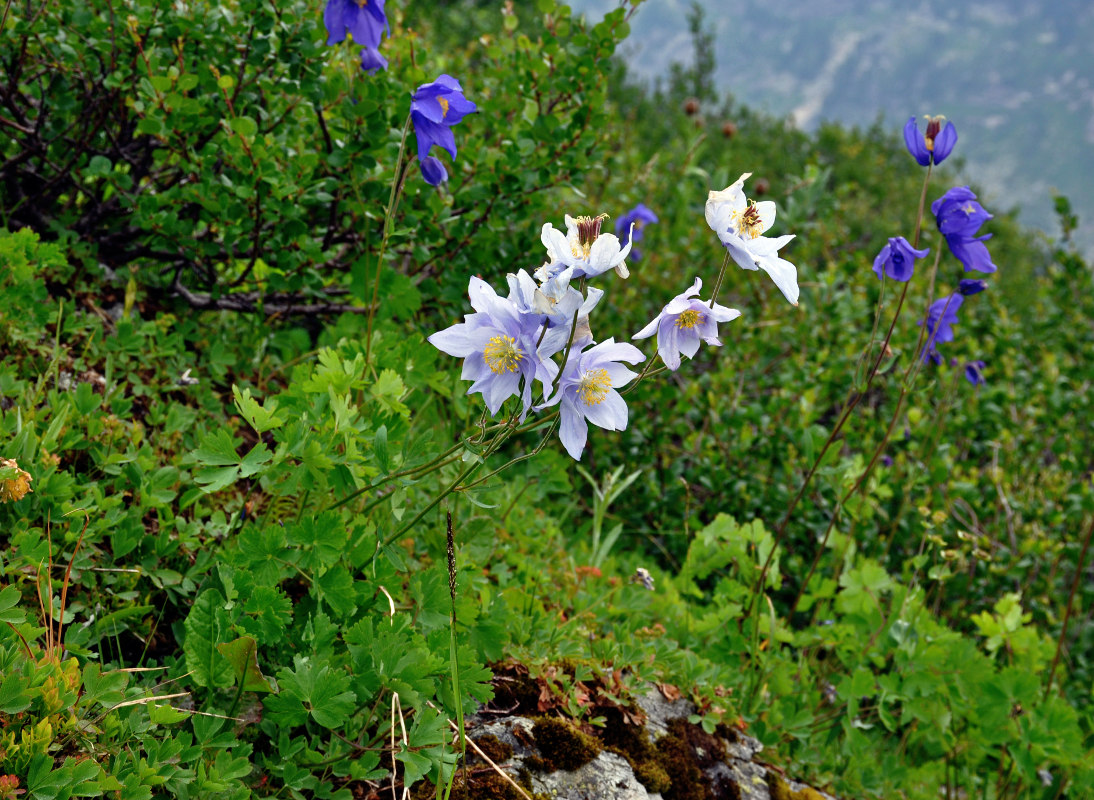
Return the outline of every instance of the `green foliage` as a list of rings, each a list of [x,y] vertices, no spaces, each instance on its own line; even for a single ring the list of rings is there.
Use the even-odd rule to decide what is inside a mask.
[[[424,781],[443,788],[456,761],[449,723],[511,687],[491,672],[519,662],[535,703],[592,725],[606,723],[591,686],[624,701],[651,680],[676,685],[698,703],[701,726],[744,725],[789,770],[846,796],[1006,796],[1032,792],[1089,794],[1094,638],[1085,619],[1094,595],[1079,570],[1094,503],[1088,472],[1090,268],[1066,243],[1046,254],[1003,213],[993,219],[994,290],[969,300],[948,355],[987,361],[986,384],[973,390],[956,366],[929,371],[905,401],[900,376],[914,357],[927,288],[917,276],[891,343],[895,352],[829,453],[819,456],[849,396],[864,384],[860,361],[879,292],[868,266],[886,236],[911,234],[921,179],[892,132],[825,127],[812,137],[716,97],[701,20],[692,21],[700,57],[651,93],[632,85],[610,56],[628,28],[625,8],[586,28],[549,0],[497,11],[466,3],[393,7],[388,71],[367,78],[350,63],[351,50],[324,47],[318,8],[250,3],[166,13],[153,3],[131,5],[126,23],[112,26],[106,6],[11,9],[5,46],[27,48],[12,83],[36,130],[6,139],[0,204],[13,231],[0,232],[0,458],[0,481],[28,472],[32,493],[0,505],[0,712],[0,770],[34,798],[107,795],[347,797]],[[767,182],[802,280],[802,308],[790,309],[760,274],[730,269],[720,300],[745,312],[670,380],[646,379],[628,397],[631,424],[620,434],[594,430],[579,469],[536,422],[489,421],[458,379],[459,366],[423,341],[454,318],[472,273],[500,288],[503,273],[540,261],[539,226],[569,213],[621,213],[641,200],[657,212],[627,284],[613,283],[596,334],[626,339],[698,274],[710,281],[722,256],[701,216],[705,194],[749,170]],[[425,189],[412,163],[380,274],[380,304],[372,332],[362,315],[259,317],[210,310],[369,303],[409,91],[441,71],[458,76],[483,113],[467,118],[447,190]],[[888,455],[845,504],[893,419]],[[814,463],[817,472],[790,519],[785,513]],[[20,167],[41,172],[66,164],[45,187]],[[962,276],[944,257],[939,288]],[[640,566],[654,578],[654,592],[632,578]],[[452,512],[454,549],[449,563],[445,512]],[[687,96],[702,96],[700,115],[683,109]],[[52,83],[28,79],[48,62]],[[897,306],[887,286],[882,321]]]

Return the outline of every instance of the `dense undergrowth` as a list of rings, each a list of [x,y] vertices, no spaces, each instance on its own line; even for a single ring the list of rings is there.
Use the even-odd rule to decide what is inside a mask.
[[[964,307],[957,337],[904,401],[900,375],[913,360],[929,288],[917,274],[890,344],[893,352],[787,519],[783,519],[851,397],[879,299],[872,259],[889,236],[911,236],[923,174],[889,129],[800,131],[733,103],[730,88],[712,86],[709,42],[695,19],[696,59],[653,90],[633,86],[611,53],[627,31],[624,9],[586,26],[549,0],[486,11],[471,4],[391,3],[386,72],[361,74],[353,50],[326,47],[318,7],[245,1],[166,12],[157,2],[65,6],[9,5],[5,13],[0,259],[0,454],[6,501],[0,505],[0,797],[369,797],[400,785],[444,788],[458,749],[449,724],[494,697],[491,666],[522,664],[542,685],[544,711],[600,726],[596,709],[655,679],[695,698],[703,727],[743,727],[788,771],[845,797],[1091,797],[1094,582],[1084,553],[1094,515],[1090,344],[1094,311],[1091,270],[1064,240],[1052,246],[994,208],[991,287]],[[641,201],[656,211],[626,283],[616,280],[599,313],[597,335],[628,339],[699,274],[711,281],[723,254],[702,216],[705,197],[746,171],[779,206],[778,231],[798,234],[786,253],[799,267],[801,306],[791,308],[761,274],[730,269],[720,301],[744,312],[680,371],[645,380],[632,392],[626,432],[593,431],[579,469],[556,442],[495,476],[433,501],[480,459],[481,400],[465,396],[457,363],[423,341],[460,317],[471,274],[503,289],[506,274],[541,264],[540,225],[577,213],[621,215]],[[413,87],[442,73],[457,75],[481,112],[462,121],[447,189],[428,187],[413,164],[389,227],[384,218]],[[535,448],[541,437],[525,432],[488,455],[477,479]],[[844,501],[894,420],[892,437],[861,490]],[[448,530],[455,540],[456,597],[449,597]],[[956,284],[961,266],[943,258],[937,283]],[[954,183],[946,167],[932,177],[931,200]],[[966,362],[985,361],[981,386],[965,380]],[[639,567],[653,575],[654,592],[631,579]],[[946,248],[928,223],[923,246]],[[897,308],[890,285],[881,319]]]

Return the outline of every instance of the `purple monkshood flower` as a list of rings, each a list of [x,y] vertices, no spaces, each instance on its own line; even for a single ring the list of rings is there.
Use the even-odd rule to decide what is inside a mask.
[[[987,364],[982,360],[977,360],[967,364],[965,368],[965,378],[974,386],[978,386],[984,382],[983,370]]]
[[[932,162],[940,165],[951,152],[957,141],[957,132],[952,122],[947,122],[943,129],[941,124],[944,117],[940,116],[933,117],[927,116],[927,128],[925,134],[920,134],[916,119],[913,115],[904,126],[904,139],[909,152],[921,166],[927,166]]]
[[[587,439],[589,422],[606,430],[624,430],[628,422],[628,408],[621,395],[615,389],[635,379],[638,375],[618,362],[636,364],[646,359],[639,349],[628,343],[617,343],[611,338],[582,352],[572,349],[563,370],[557,391],[543,407],[560,404],[560,438],[565,449],[572,458],[579,461]]]
[[[642,239],[644,234],[643,228],[645,224],[655,223],[659,221],[655,213],[642,203],[640,203],[617,220],[615,226],[616,235],[620,238],[621,244],[624,245],[630,242],[636,243]],[[641,251],[633,246],[629,257],[635,261],[641,260]]]
[[[965,271],[974,270],[992,274],[997,268],[983,242],[991,238],[992,234],[976,236],[981,225],[994,217],[977,202],[976,195],[966,186],[952,188],[932,204],[931,211],[935,215],[938,228],[945,238],[951,251],[963,264]]]
[[[324,23],[328,33],[327,45],[333,45],[343,41],[346,37],[347,31],[352,35],[354,43],[363,47],[361,55],[362,69],[370,73],[387,66],[387,62],[378,51],[382,36],[385,31],[390,35],[390,29],[384,8],[385,0],[367,0],[363,3],[353,0],[328,0],[324,13]]]
[[[656,332],[658,352],[667,367],[674,372],[681,366],[681,353],[691,359],[698,350],[701,340],[712,346],[721,346],[721,341],[717,337],[717,326],[719,322],[728,322],[740,316],[740,311],[716,304],[712,306],[697,299],[690,299],[701,292],[702,282],[700,278],[696,278],[692,286],[667,304],[656,318],[631,338],[638,339],[648,338]]]
[[[433,145],[437,145],[447,150],[454,162],[457,155],[455,140],[451,127],[461,121],[465,115],[477,111],[476,104],[466,99],[459,81],[447,74],[441,74],[436,81],[418,87],[412,98],[411,115],[417,140],[418,152],[423,178],[431,185],[437,185],[447,180],[447,172],[440,160],[428,154]]]
[[[470,302],[476,313],[466,315],[465,320],[427,338],[429,342],[446,354],[465,359],[461,377],[474,382],[467,393],[481,392],[490,412],[495,415],[508,398],[520,392],[523,404],[522,420],[532,406],[532,382],[537,379],[546,388],[552,384],[559,368],[549,359],[553,353],[537,347],[543,318],[523,314],[508,300],[499,297],[493,288],[480,278],[472,277],[469,286]],[[523,391],[519,386],[523,378]]]
[[[959,281],[959,293],[963,296],[971,296],[979,293],[987,289],[988,285],[986,281],[977,279],[963,279]]]
[[[921,355],[924,361],[932,361],[937,364],[942,364],[942,357],[935,346],[940,342],[951,342],[954,338],[952,326],[958,322],[957,313],[963,302],[964,298],[960,293],[955,293],[947,297],[938,299],[930,305],[926,322],[928,336]]]
[[[874,260],[873,270],[880,280],[883,274],[891,279],[902,282],[907,282],[912,277],[916,259],[925,257],[929,252],[929,248],[918,250],[914,249],[904,237],[891,237]]]

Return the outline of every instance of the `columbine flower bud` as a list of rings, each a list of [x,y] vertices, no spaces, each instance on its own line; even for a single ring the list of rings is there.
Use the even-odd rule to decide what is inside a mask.
[[[977,294],[987,289],[988,285],[986,281],[974,279],[962,279],[959,283],[959,290],[960,294],[967,297]]]

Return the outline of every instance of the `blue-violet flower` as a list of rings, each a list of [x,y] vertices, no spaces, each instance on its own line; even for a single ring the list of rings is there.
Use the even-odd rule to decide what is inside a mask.
[[[964,298],[960,293],[955,293],[947,297],[938,299],[931,304],[925,322],[927,327],[928,335],[921,357],[926,361],[930,360],[937,364],[942,364],[942,357],[935,346],[940,342],[944,343],[952,341],[954,337],[952,326],[958,322],[957,313],[963,302]]]
[[[681,353],[691,359],[698,350],[701,340],[712,346],[721,346],[721,341],[717,338],[719,322],[728,322],[740,316],[741,311],[716,304],[712,306],[698,299],[690,299],[699,294],[702,287],[702,279],[696,278],[692,286],[667,304],[655,319],[631,338],[638,339],[648,338],[656,332],[658,352],[666,366],[674,372],[681,366]]]
[[[987,289],[988,285],[986,281],[978,279],[961,279],[959,282],[959,293],[964,296],[968,297],[979,293]]]
[[[418,154],[423,178],[431,185],[437,185],[447,180],[447,171],[440,160],[429,155],[430,150],[435,144],[446,150],[454,161],[457,155],[457,149],[451,127],[461,121],[465,115],[478,111],[476,104],[466,99],[459,81],[447,74],[441,74],[435,82],[424,84],[417,89],[412,97],[411,115],[417,140]]]
[[[920,166],[928,166],[932,160],[936,164],[941,164],[952,151],[958,139],[956,130],[952,122],[947,122],[944,129],[941,124],[945,118],[941,116],[927,116],[927,125],[926,134],[920,135],[915,116],[909,119],[904,128],[904,137],[907,149]]]
[[[966,364],[965,371],[965,378],[974,386],[978,386],[984,382],[983,370],[987,364],[982,360],[978,360]]]
[[[352,35],[354,43],[363,47],[361,57],[362,69],[371,73],[387,66],[387,61],[378,51],[382,36],[385,31],[390,35],[390,29],[384,8],[385,0],[328,0],[324,13],[324,23],[328,34],[327,45],[333,45],[343,41],[346,37],[347,31]]]
[[[622,244],[636,243],[642,240],[644,233],[644,225],[660,221],[655,213],[643,203],[640,203],[617,220],[615,226],[616,235],[620,237]],[[641,260],[641,252],[637,247],[633,247],[630,254],[631,258],[636,261]]]
[[[925,257],[929,252],[929,248],[918,250],[914,249],[904,237],[891,237],[874,260],[873,270],[879,279],[884,275],[896,281],[907,282],[912,277],[916,259]]]
[[[995,272],[997,268],[983,242],[991,238],[992,233],[976,237],[979,228],[983,223],[993,218],[977,201],[976,196],[967,186],[951,188],[940,198],[932,203],[931,210],[935,215],[938,228],[945,238],[951,251],[963,264],[965,271],[975,270],[987,273]]]

